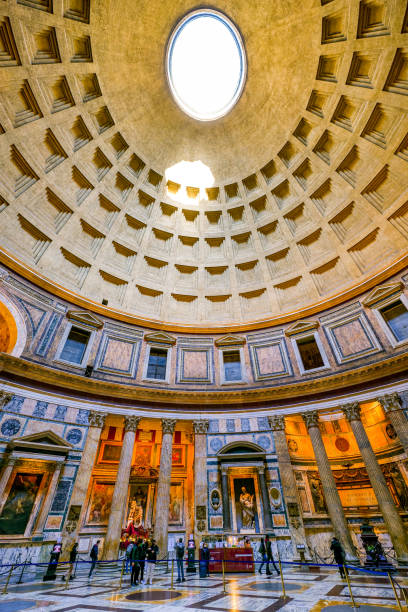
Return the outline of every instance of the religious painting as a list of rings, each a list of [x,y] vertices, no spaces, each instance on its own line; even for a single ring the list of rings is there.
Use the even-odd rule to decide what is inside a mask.
[[[259,532],[259,521],[256,497],[255,482],[253,477],[238,477],[233,479],[233,486],[235,510],[237,532]]]
[[[143,467],[151,465],[151,461],[152,445],[143,445],[139,444],[135,446],[133,465],[138,467],[143,466]]]
[[[43,474],[34,474],[17,472],[0,516],[0,534],[5,535],[23,535],[26,529],[43,476]]]
[[[59,530],[61,526],[63,518],[63,516],[61,515],[49,515],[47,519],[45,527],[45,529],[52,530]]]
[[[91,499],[90,503],[88,507],[87,522],[90,525],[107,525],[108,523],[114,488],[114,483],[99,482],[95,481],[92,488]]]
[[[130,487],[130,491],[126,524],[127,526],[132,523],[135,527],[146,526],[147,503],[148,499],[149,485],[133,484]]]
[[[185,454],[186,456],[185,449],[186,451],[185,446],[173,446],[172,451],[172,465],[176,467],[185,467]]]
[[[170,486],[170,493],[169,516],[169,525],[175,525],[179,526],[183,525],[184,517],[184,491],[183,482],[172,482]]]
[[[398,508],[405,510],[408,510],[408,489],[404,479],[398,466],[395,462],[382,466],[383,472],[386,478],[387,484]]]
[[[103,442],[99,456],[98,463],[119,463],[122,446],[121,444],[116,444],[109,442]]]

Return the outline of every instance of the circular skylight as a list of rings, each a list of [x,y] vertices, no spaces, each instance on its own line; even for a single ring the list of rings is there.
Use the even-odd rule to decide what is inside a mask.
[[[217,119],[228,113],[238,101],[245,83],[246,69],[246,59],[241,37],[237,29],[231,21],[221,13],[208,9],[202,9],[190,13],[177,25],[169,40],[166,61],[167,76],[171,91],[177,103],[186,114],[201,121],[209,121]]]

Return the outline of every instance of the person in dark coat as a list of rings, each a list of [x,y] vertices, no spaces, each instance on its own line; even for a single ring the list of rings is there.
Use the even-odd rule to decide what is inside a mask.
[[[146,553],[147,545],[146,541],[141,541],[139,551],[139,556],[140,578],[140,582],[141,584],[145,584],[144,579],[144,573],[145,565]]]
[[[267,560],[266,569],[266,575],[272,575],[272,571],[271,573],[269,566],[269,563],[272,563],[277,575],[280,575],[279,569],[277,567],[274,560],[272,551],[271,542],[269,535],[266,535],[265,540],[265,544]]]
[[[142,542],[140,538],[133,546],[131,554],[132,565],[131,580],[131,585],[137,585],[138,583],[140,569],[139,558],[139,554],[140,546]]]
[[[262,562],[258,570],[259,574],[262,574],[262,570],[263,566],[267,563],[268,558],[267,557],[266,551],[265,540],[264,538],[261,538],[261,542],[260,544],[259,551],[258,551],[261,556],[262,560]]]
[[[345,554],[341,544],[339,540],[335,537],[333,537],[330,548],[334,555],[334,560],[337,565],[342,579],[346,578],[344,565],[345,561]]]
[[[205,563],[206,577],[209,577],[209,571],[210,555],[210,551],[206,542],[204,542],[203,547],[201,552],[202,558],[202,559]]]
[[[92,562],[91,565],[89,573],[88,578],[90,578],[96,566],[97,560],[98,562],[99,546],[100,540],[97,540],[97,541],[93,546],[90,553],[90,557]]]

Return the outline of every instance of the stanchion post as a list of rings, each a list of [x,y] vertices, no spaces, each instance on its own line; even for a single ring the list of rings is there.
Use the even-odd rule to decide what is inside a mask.
[[[394,594],[398,607],[399,611],[402,612],[403,612],[401,604],[395,588],[394,582],[390,573],[391,572],[387,572],[389,580],[391,584]]]
[[[226,593],[225,574],[225,549],[223,546],[222,568],[223,586],[223,591],[225,595]]]
[[[281,580],[283,595],[282,594],[284,601],[286,598],[286,594],[284,580],[283,576],[282,565],[278,547],[277,546],[278,562]]]
[[[68,586],[71,576],[73,569],[73,563],[70,563],[68,567],[68,571],[66,577],[64,590],[65,590],[69,587]]]
[[[355,602],[352,592],[348,571],[346,566],[344,565],[343,564],[343,569],[345,574],[350,596],[352,602],[353,608],[358,608],[359,606],[359,604]]]
[[[172,558],[171,571],[171,589],[175,588],[173,586],[174,569],[174,558]]]
[[[10,579],[15,566],[14,565],[11,565],[10,570],[8,574],[6,582],[2,591],[2,594],[7,594],[8,592],[7,590]]]
[[[21,584],[22,582],[23,573],[24,573],[27,562],[27,560],[26,558],[23,564],[19,578],[19,581],[18,579],[17,584]]]
[[[125,567],[126,557],[126,555],[123,559],[121,571],[120,575],[119,588],[120,590],[122,586],[122,584],[123,576]]]

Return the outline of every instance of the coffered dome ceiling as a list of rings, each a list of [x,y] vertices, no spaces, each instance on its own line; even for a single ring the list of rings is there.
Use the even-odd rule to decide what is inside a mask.
[[[227,15],[241,32],[248,62],[247,81],[238,103],[224,118],[200,123],[182,112],[169,92],[165,72],[166,44],[175,24],[198,5],[188,1],[62,0],[8,0],[0,4],[0,243],[3,261],[58,292],[66,290],[98,303],[108,300],[107,309],[138,318],[181,327],[201,329],[256,325],[311,313],[377,284],[405,265],[408,235],[408,17],[407,0],[285,0],[256,2],[221,1],[212,7]],[[179,162],[196,162],[213,179],[193,182],[188,165]]]

